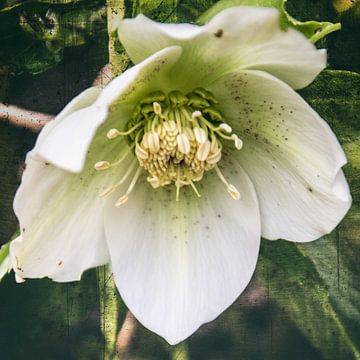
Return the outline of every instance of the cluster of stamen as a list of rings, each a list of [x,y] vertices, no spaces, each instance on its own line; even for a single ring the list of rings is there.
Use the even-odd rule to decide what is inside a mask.
[[[214,169],[232,197],[237,200],[241,196],[233,185],[228,183],[217,165],[222,155],[222,140],[231,140],[237,149],[241,149],[242,142],[237,135],[232,133],[232,128],[223,121],[223,116],[216,108],[217,101],[211,92],[204,89],[199,88],[186,95],[178,91],[173,91],[166,95],[162,92],[158,91],[141,100],[134,109],[131,120],[127,123],[125,131],[110,129],[106,136],[111,140],[124,135],[131,148],[135,153],[138,162],[133,162],[119,182],[103,191],[99,196],[106,196],[124,183],[131,173],[135,172],[127,191],[116,203],[117,207],[125,202],[139,177],[142,168],[146,170],[148,174],[147,181],[155,188],[172,184],[176,185],[176,200],[179,200],[180,188],[187,185],[191,186],[197,196],[201,195],[194,184],[203,178],[204,172]],[[112,164],[106,161],[101,161],[95,164],[95,170],[105,170],[123,161],[127,154],[126,152],[119,160]]]

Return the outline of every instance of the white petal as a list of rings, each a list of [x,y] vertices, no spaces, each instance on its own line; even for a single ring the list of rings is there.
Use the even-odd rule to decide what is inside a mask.
[[[93,104],[89,106],[65,115],[63,114],[56,123],[46,130],[46,134],[38,144],[36,151],[42,158],[62,169],[72,172],[80,172],[83,167],[89,146],[100,125],[107,119],[109,111],[115,116],[121,113],[122,116],[118,119],[124,123],[129,119],[124,116],[124,112],[122,106],[128,110],[126,103],[132,102],[148,92],[157,90],[164,85],[167,77],[166,74],[181,53],[181,48],[174,46],[160,51],[127,71],[115,79],[103,89],[101,93]]]
[[[254,183],[259,200],[261,213],[262,234],[265,238],[272,239],[282,238],[300,242],[313,240],[333,230],[349,209],[351,202],[348,186],[341,170],[346,161],[345,155],[331,129],[307,103],[287,85],[267,73],[256,71],[245,71],[231,74],[215,83],[211,89],[218,100],[227,121],[244,142],[242,150],[234,153]]]
[[[28,157],[27,168],[24,173],[21,185],[16,195],[14,207],[23,235],[11,243],[11,252],[14,269],[21,277],[38,278],[47,276],[57,281],[68,281],[79,280],[83,271],[89,268],[108,262],[107,248],[104,238],[102,219],[102,207],[96,201],[96,194],[85,191],[86,183],[81,182],[78,175],[73,175]]]
[[[70,101],[64,108],[55,118],[55,119],[46,124],[39,135],[37,139],[35,149],[37,149],[46,137],[51,131],[55,127],[65,118],[75,112],[79,110],[87,107],[93,104],[100,93],[102,89],[98,87],[90,87],[82,92]]]
[[[241,200],[235,201],[230,196],[215,172],[208,173],[205,179],[196,184],[202,197],[198,199],[189,185],[181,189],[180,201],[176,203],[174,186],[154,190],[144,181],[137,185],[128,202],[118,209],[112,206],[106,209],[105,218],[105,230],[117,286],[126,304],[138,320],[145,326],[163,337],[171,344],[177,343],[189,336],[201,325],[214,319],[238,297],[248,284],[256,265],[260,241],[260,226],[257,199],[252,185],[244,171],[237,165],[227,164],[230,170],[224,173],[228,178],[241,192]]]
[[[189,82],[193,84],[207,78],[215,79],[226,72],[242,69],[254,69],[266,71],[276,76],[295,88],[301,88],[308,85],[326,65],[326,50],[318,50],[300,33],[291,29],[285,32],[280,30],[279,19],[279,13],[276,9],[253,7],[234,7],[223,11],[217,15],[207,24],[203,26],[198,26],[186,24],[162,24],[154,22],[141,15],[135,18],[122,21],[119,26],[119,36],[131,58],[135,63],[141,61],[154,52],[171,45],[180,45],[183,49],[183,54],[174,71],[174,79],[181,73],[184,86]]]
[[[102,157],[109,149],[102,143],[97,147],[91,148],[89,152],[89,160],[82,174],[71,174],[33,157],[33,152],[28,154],[26,165],[21,184],[16,194],[14,205],[14,209],[20,224],[21,236],[11,243],[11,255],[14,268],[20,278],[40,278],[46,276],[57,281],[70,281],[79,280],[84,270],[107,263],[109,259],[107,244],[104,238],[103,217],[103,210],[106,200],[99,197],[99,193],[106,187],[115,183],[128,166],[127,162],[113,169],[95,173],[94,166],[97,159]]]

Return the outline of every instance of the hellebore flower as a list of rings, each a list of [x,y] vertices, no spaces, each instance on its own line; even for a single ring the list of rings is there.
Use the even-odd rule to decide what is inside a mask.
[[[204,26],[185,24],[158,24],[141,15],[119,24],[119,37],[135,65],[102,89],[90,88],[71,101],[57,117],[41,131],[35,147],[28,155],[21,185],[16,195],[14,206],[21,228],[21,236],[10,244],[13,263],[18,278],[40,278],[45,276],[60,282],[79,280],[84,270],[110,262],[120,294],[131,311],[142,324],[174,344],[188,337],[202,324],[213,320],[239,296],[247,285],[255,269],[261,236],[272,241],[279,238],[300,242],[312,241],[333,230],[350,207],[351,197],[341,168],[347,160],[335,136],[329,127],[294,90],[307,86],[326,65],[326,52],[315,48],[303,35],[294,30],[280,31],[278,10],[268,8],[236,7],[221,12]]]

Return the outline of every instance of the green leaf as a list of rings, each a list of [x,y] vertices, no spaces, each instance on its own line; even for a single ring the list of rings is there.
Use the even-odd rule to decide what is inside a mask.
[[[271,298],[286,311],[300,330],[322,354],[324,359],[360,359],[360,340],[357,335],[360,331],[360,290],[357,286],[360,282],[360,268],[358,260],[360,255],[359,231],[360,209],[360,101],[359,97],[360,75],[342,71],[324,71],[311,86],[300,92],[321,116],[327,120],[339,138],[348,156],[349,164],[345,169],[353,197],[353,206],[341,224],[333,233],[314,242],[298,245],[282,241],[275,242],[263,241],[257,272],[257,276],[269,289]]]
[[[78,2],[62,1],[58,2],[32,1],[25,1],[0,10],[0,30],[2,34],[0,46],[0,64],[11,68],[14,73],[28,72],[36,74],[46,70],[58,64],[62,60],[65,48],[84,45],[100,31],[106,31],[106,9],[100,1]]]
[[[7,243],[0,247],[0,282],[5,275],[10,272],[12,268],[10,258],[9,251],[9,247],[10,243]]]
[[[198,21],[199,24],[203,24],[209,21],[214,16],[223,10],[235,6],[248,6],[271,7],[277,8],[280,12],[280,22],[283,29],[291,27],[301,32],[312,42],[316,42],[331,33],[340,29],[342,26],[338,23],[311,21],[301,22],[295,19],[286,11],[285,6],[286,0],[220,0],[210,9],[201,16]]]

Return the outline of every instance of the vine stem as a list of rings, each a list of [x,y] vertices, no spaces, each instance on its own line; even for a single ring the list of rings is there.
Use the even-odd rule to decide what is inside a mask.
[[[129,63],[129,59],[125,52],[119,50],[119,41],[118,37],[117,30],[120,20],[124,18],[125,14],[125,0],[106,0],[107,8],[108,34],[109,41],[108,45],[109,57],[109,61],[111,65],[111,70],[114,76],[118,76],[124,71],[125,71]]]
[[[104,342],[102,360],[117,360],[121,359],[120,355],[130,343],[133,331],[126,334],[131,336],[126,341],[122,341],[124,332],[127,333],[124,329],[128,324],[131,318],[127,315],[118,336],[118,320],[121,301],[119,297],[110,265],[106,265],[98,269],[99,303],[100,301],[100,325],[104,338]],[[127,58],[124,54],[117,51],[117,41],[118,43],[117,28],[120,20],[124,17],[125,11],[125,0],[106,0],[107,11],[108,41],[108,47],[110,68],[102,73],[103,77],[100,77],[100,82],[102,85],[112,78],[119,75],[126,69],[127,63]],[[124,348],[117,349],[119,343]]]
[[[120,358],[116,350],[116,342],[118,327],[119,303],[119,298],[110,265],[105,265],[97,269],[99,291],[100,313],[100,325],[104,337],[104,341],[101,360],[118,360]]]

